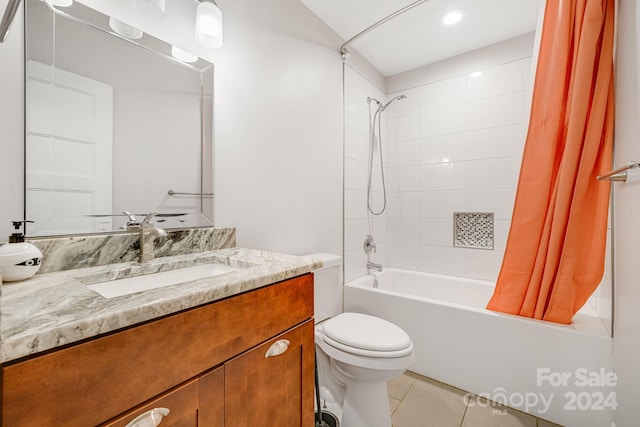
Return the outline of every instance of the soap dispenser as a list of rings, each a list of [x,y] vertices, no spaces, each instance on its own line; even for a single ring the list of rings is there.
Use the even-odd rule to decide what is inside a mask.
[[[20,228],[23,223],[34,221],[12,221],[14,227],[16,231],[10,236],[8,243],[0,243],[0,271],[2,271],[2,278],[4,282],[17,281],[26,279],[34,275],[39,270],[42,260],[42,252],[34,245],[25,241],[25,235],[20,232]]]

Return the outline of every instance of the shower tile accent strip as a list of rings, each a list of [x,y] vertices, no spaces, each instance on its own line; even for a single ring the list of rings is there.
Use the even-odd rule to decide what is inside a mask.
[[[124,232],[119,233],[96,235],[80,235],[65,237],[37,238],[31,238],[27,240],[38,247],[43,253],[43,263],[37,274],[48,273],[79,268],[99,266],[136,260],[139,252],[139,236],[137,232]],[[154,254],[159,257],[188,254],[236,247],[236,231],[235,227],[216,228],[212,227],[203,227],[199,228],[167,230],[167,236],[156,240]]]
[[[494,250],[494,213],[474,212],[454,212],[454,232],[453,247],[459,247]]]

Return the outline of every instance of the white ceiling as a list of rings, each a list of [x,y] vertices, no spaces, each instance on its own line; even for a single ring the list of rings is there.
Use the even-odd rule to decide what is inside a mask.
[[[373,30],[353,43],[352,47],[362,55],[385,76],[390,76],[504,40],[518,36],[535,30],[537,23],[541,0],[429,0]],[[414,2],[414,0],[299,0],[304,4],[346,41],[377,21]],[[452,9],[461,9],[466,12],[463,20],[458,24],[447,27],[440,22],[441,16]]]

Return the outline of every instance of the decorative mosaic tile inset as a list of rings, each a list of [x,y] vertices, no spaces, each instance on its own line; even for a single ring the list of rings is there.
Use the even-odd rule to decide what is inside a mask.
[[[494,213],[472,212],[454,212],[454,238],[453,247],[459,247],[485,249],[494,249]]]

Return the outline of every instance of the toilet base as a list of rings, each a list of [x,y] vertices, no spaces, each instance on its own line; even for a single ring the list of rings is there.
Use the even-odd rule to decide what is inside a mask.
[[[387,392],[387,385],[386,381],[372,382],[362,382],[358,381],[346,385],[341,424],[344,427],[391,427],[391,420]]]

